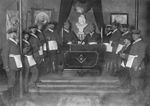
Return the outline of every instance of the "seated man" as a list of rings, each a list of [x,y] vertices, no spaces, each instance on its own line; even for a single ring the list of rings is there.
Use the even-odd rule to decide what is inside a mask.
[[[91,26],[91,30],[89,34],[87,34],[87,37],[86,35],[84,42],[85,40],[85,44],[93,45],[94,44],[98,44],[100,41],[100,35],[96,33],[95,29],[96,31],[96,27],[95,24],[92,24]]]
[[[71,23],[68,21],[64,23],[63,34],[63,43],[64,45],[68,44],[66,45],[74,44],[78,41],[76,40],[77,38],[74,32],[71,31]]]

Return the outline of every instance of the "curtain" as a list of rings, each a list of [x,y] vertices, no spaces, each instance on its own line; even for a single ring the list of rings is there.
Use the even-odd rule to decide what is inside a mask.
[[[72,7],[73,1],[74,0],[61,0],[60,9],[59,18],[58,27],[58,31],[60,31],[64,23],[67,19],[70,13]]]
[[[99,31],[101,31],[101,27],[104,27],[103,12],[102,9],[102,5],[101,0],[97,0],[93,1],[96,2],[92,4],[94,5],[92,6],[95,18],[95,20],[99,29]]]
[[[78,1],[82,3],[87,2],[88,2],[88,6],[90,6],[86,8],[92,8],[94,13],[95,19],[96,22],[99,29],[100,31],[102,26],[103,28],[104,24],[103,18],[102,5],[101,0],[61,0],[60,10],[59,17],[58,30],[60,31],[64,23],[67,19],[70,13],[73,3],[74,2]]]

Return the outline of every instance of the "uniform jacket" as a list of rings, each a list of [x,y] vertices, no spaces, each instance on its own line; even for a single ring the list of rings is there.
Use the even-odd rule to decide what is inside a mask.
[[[67,30],[69,31],[65,30],[63,32],[63,43],[66,44],[71,41],[72,43],[74,41],[75,37],[75,36],[72,31]]]
[[[41,30],[37,30],[36,33],[36,34],[39,39],[41,43],[42,46],[46,41],[45,37],[42,31]]]
[[[23,49],[23,54],[26,55],[32,55],[32,50],[33,50],[29,41],[23,39],[23,45],[22,43]]]
[[[126,32],[124,32],[121,37],[119,43],[122,44],[123,44],[124,38],[125,40],[128,36],[132,36],[132,33],[128,31]]]
[[[57,31],[56,31],[52,29],[48,29],[44,31],[44,34],[46,41],[57,41],[58,43],[58,35]]]
[[[139,67],[140,66],[142,62],[145,57],[146,45],[142,40],[143,39],[139,39],[137,42],[133,42],[133,43],[130,50],[129,55],[135,55],[139,56],[135,58],[132,65],[133,69],[135,67]]]
[[[18,44],[9,39],[8,38],[6,45],[4,53],[4,68],[9,68],[11,70],[17,70],[17,68],[14,58],[8,56],[11,54],[18,55],[22,54],[20,52],[20,48]]]
[[[98,42],[96,43],[100,42],[100,35],[95,32],[92,32],[94,33],[90,35],[89,33],[85,38],[85,42],[88,44],[90,42]]]
[[[121,33],[117,28],[116,31],[112,32],[111,39],[110,37],[109,41],[112,41],[113,52],[115,53],[119,43],[121,37]]]
[[[42,60],[43,57],[39,55],[39,51],[40,49],[41,43],[38,37],[34,34],[34,35],[30,33],[30,36],[29,41],[31,45],[32,49],[33,55],[34,58],[38,65],[38,62],[40,64]]]

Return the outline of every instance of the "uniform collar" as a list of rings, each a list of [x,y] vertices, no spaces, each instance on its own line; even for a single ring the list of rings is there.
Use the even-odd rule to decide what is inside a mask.
[[[111,33],[115,33],[118,29],[116,29]]]
[[[65,29],[63,30],[68,33],[69,33],[69,30]]]
[[[42,31],[39,29],[36,30],[41,33]]]
[[[128,33],[130,32],[128,31],[125,32],[121,35],[123,36]]]
[[[34,33],[30,33],[33,37],[38,38]]]
[[[28,40],[23,39],[23,41],[29,45],[31,44],[27,41]]]
[[[13,42],[17,45],[19,43],[14,40],[15,39],[10,38],[8,39]]]
[[[95,33],[93,32],[91,32],[90,35],[91,36]]]
[[[51,32],[53,32],[55,31],[49,28],[47,29]]]
[[[134,44],[142,40],[141,38],[138,39],[133,42],[133,44]]]
[[[111,30],[109,33],[108,32],[106,36],[110,36],[108,35],[112,34]]]

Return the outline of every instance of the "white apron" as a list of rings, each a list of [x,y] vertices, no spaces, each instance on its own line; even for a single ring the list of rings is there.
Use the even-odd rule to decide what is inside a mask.
[[[58,46],[56,41],[48,41],[48,47],[50,51],[53,50],[58,50]]]
[[[22,68],[22,64],[21,57],[22,56],[18,55],[11,54],[8,56],[14,58],[16,65],[17,68]]]
[[[36,63],[32,55],[24,55],[26,56],[30,67],[36,65]]]
[[[43,55],[43,48],[44,47],[40,46],[39,53],[39,55]]]

